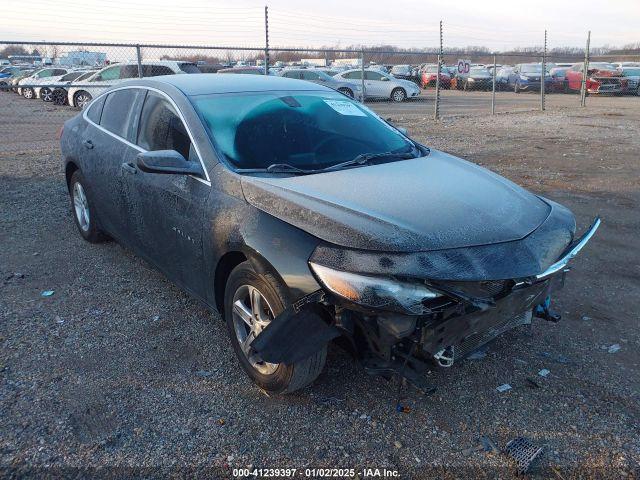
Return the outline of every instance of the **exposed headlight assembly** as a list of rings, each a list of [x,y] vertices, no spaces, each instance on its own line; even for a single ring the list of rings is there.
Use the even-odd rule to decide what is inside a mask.
[[[383,277],[362,275],[334,269],[310,262],[311,268],[323,286],[334,294],[362,306],[414,315],[421,315],[428,311],[423,302],[443,295],[431,290],[422,284],[405,282]]]

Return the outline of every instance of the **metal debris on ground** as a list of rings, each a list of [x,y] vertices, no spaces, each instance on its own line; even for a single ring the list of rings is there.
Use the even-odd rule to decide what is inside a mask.
[[[500,449],[497,446],[491,439],[486,436],[481,436],[480,438],[480,442],[485,452],[498,453],[500,453]]]
[[[543,450],[543,448],[537,446],[529,439],[522,437],[518,437],[508,442],[505,448],[506,453],[516,460],[517,464],[517,470],[519,474],[526,474],[534,460],[539,457]]]
[[[539,376],[544,377],[548,376],[550,372],[548,369],[541,369],[538,373]]]
[[[607,348],[608,353],[614,353],[618,352],[621,348],[622,347],[618,344],[614,344],[610,346]]]
[[[510,384],[504,384],[497,387],[497,390],[501,393],[511,390],[512,388]]]
[[[44,290],[46,291],[42,291],[41,294],[42,297],[49,297],[53,295],[54,293],[54,291],[52,290]]]

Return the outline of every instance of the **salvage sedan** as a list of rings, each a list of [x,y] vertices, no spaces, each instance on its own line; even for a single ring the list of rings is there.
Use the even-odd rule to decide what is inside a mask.
[[[65,123],[60,138],[74,220],[83,239],[94,243],[112,237],[139,254],[182,288],[222,314],[240,364],[254,382],[268,392],[292,392],[312,382],[322,372],[329,342],[334,341],[352,352],[371,374],[399,375],[427,392],[424,371],[433,362],[446,367],[511,328],[532,322],[532,316],[558,321],[550,306],[550,294],[562,286],[569,262],[597,230],[599,219],[576,241],[574,215],[563,206],[533,194],[479,166],[419,144],[361,104],[329,88],[304,81],[265,76],[204,74],[168,76],[128,81],[99,95],[85,110]]]

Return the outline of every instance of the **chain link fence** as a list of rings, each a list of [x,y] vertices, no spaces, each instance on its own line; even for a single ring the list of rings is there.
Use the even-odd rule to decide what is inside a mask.
[[[70,117],[104,90],[126,79],[171,74],[214,73],[269,74],[310,81],[328,86],[368,104],[383,115],[413,115],[432,118],[584,106],[592,94],[638,95],[640,55],[624,55],[590,56],[588,42],[584,51],[547,51],[546,46],[531,52],[493,53],[485,49],[452,51],[441,48],[431,51],[401,50],[389,48],[345,49],[260,48],[238,47],[108,44],[0,42],[0,58],[4,64],[0,69],[0,108],[4,105],[10,119],[20,107],[9,107],[9,97],[16,93],[21,102],[29,102],[29,108],[42,110],[42,116]]]

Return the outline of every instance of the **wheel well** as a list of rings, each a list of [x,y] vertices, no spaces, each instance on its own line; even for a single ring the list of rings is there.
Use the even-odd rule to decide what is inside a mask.
[[[79,168],[75,163],[70,161],[66,164],[65,171],[66,182],[68,187],[72,176]]]
[[[214,291],[216,307],[221,314],[224,315],[224,297],[227,280],[232,270],[238,265],[247,260],[247,257],[242,252],[236,251],[225,253],[219,261],[216,268],[214,279]]]

